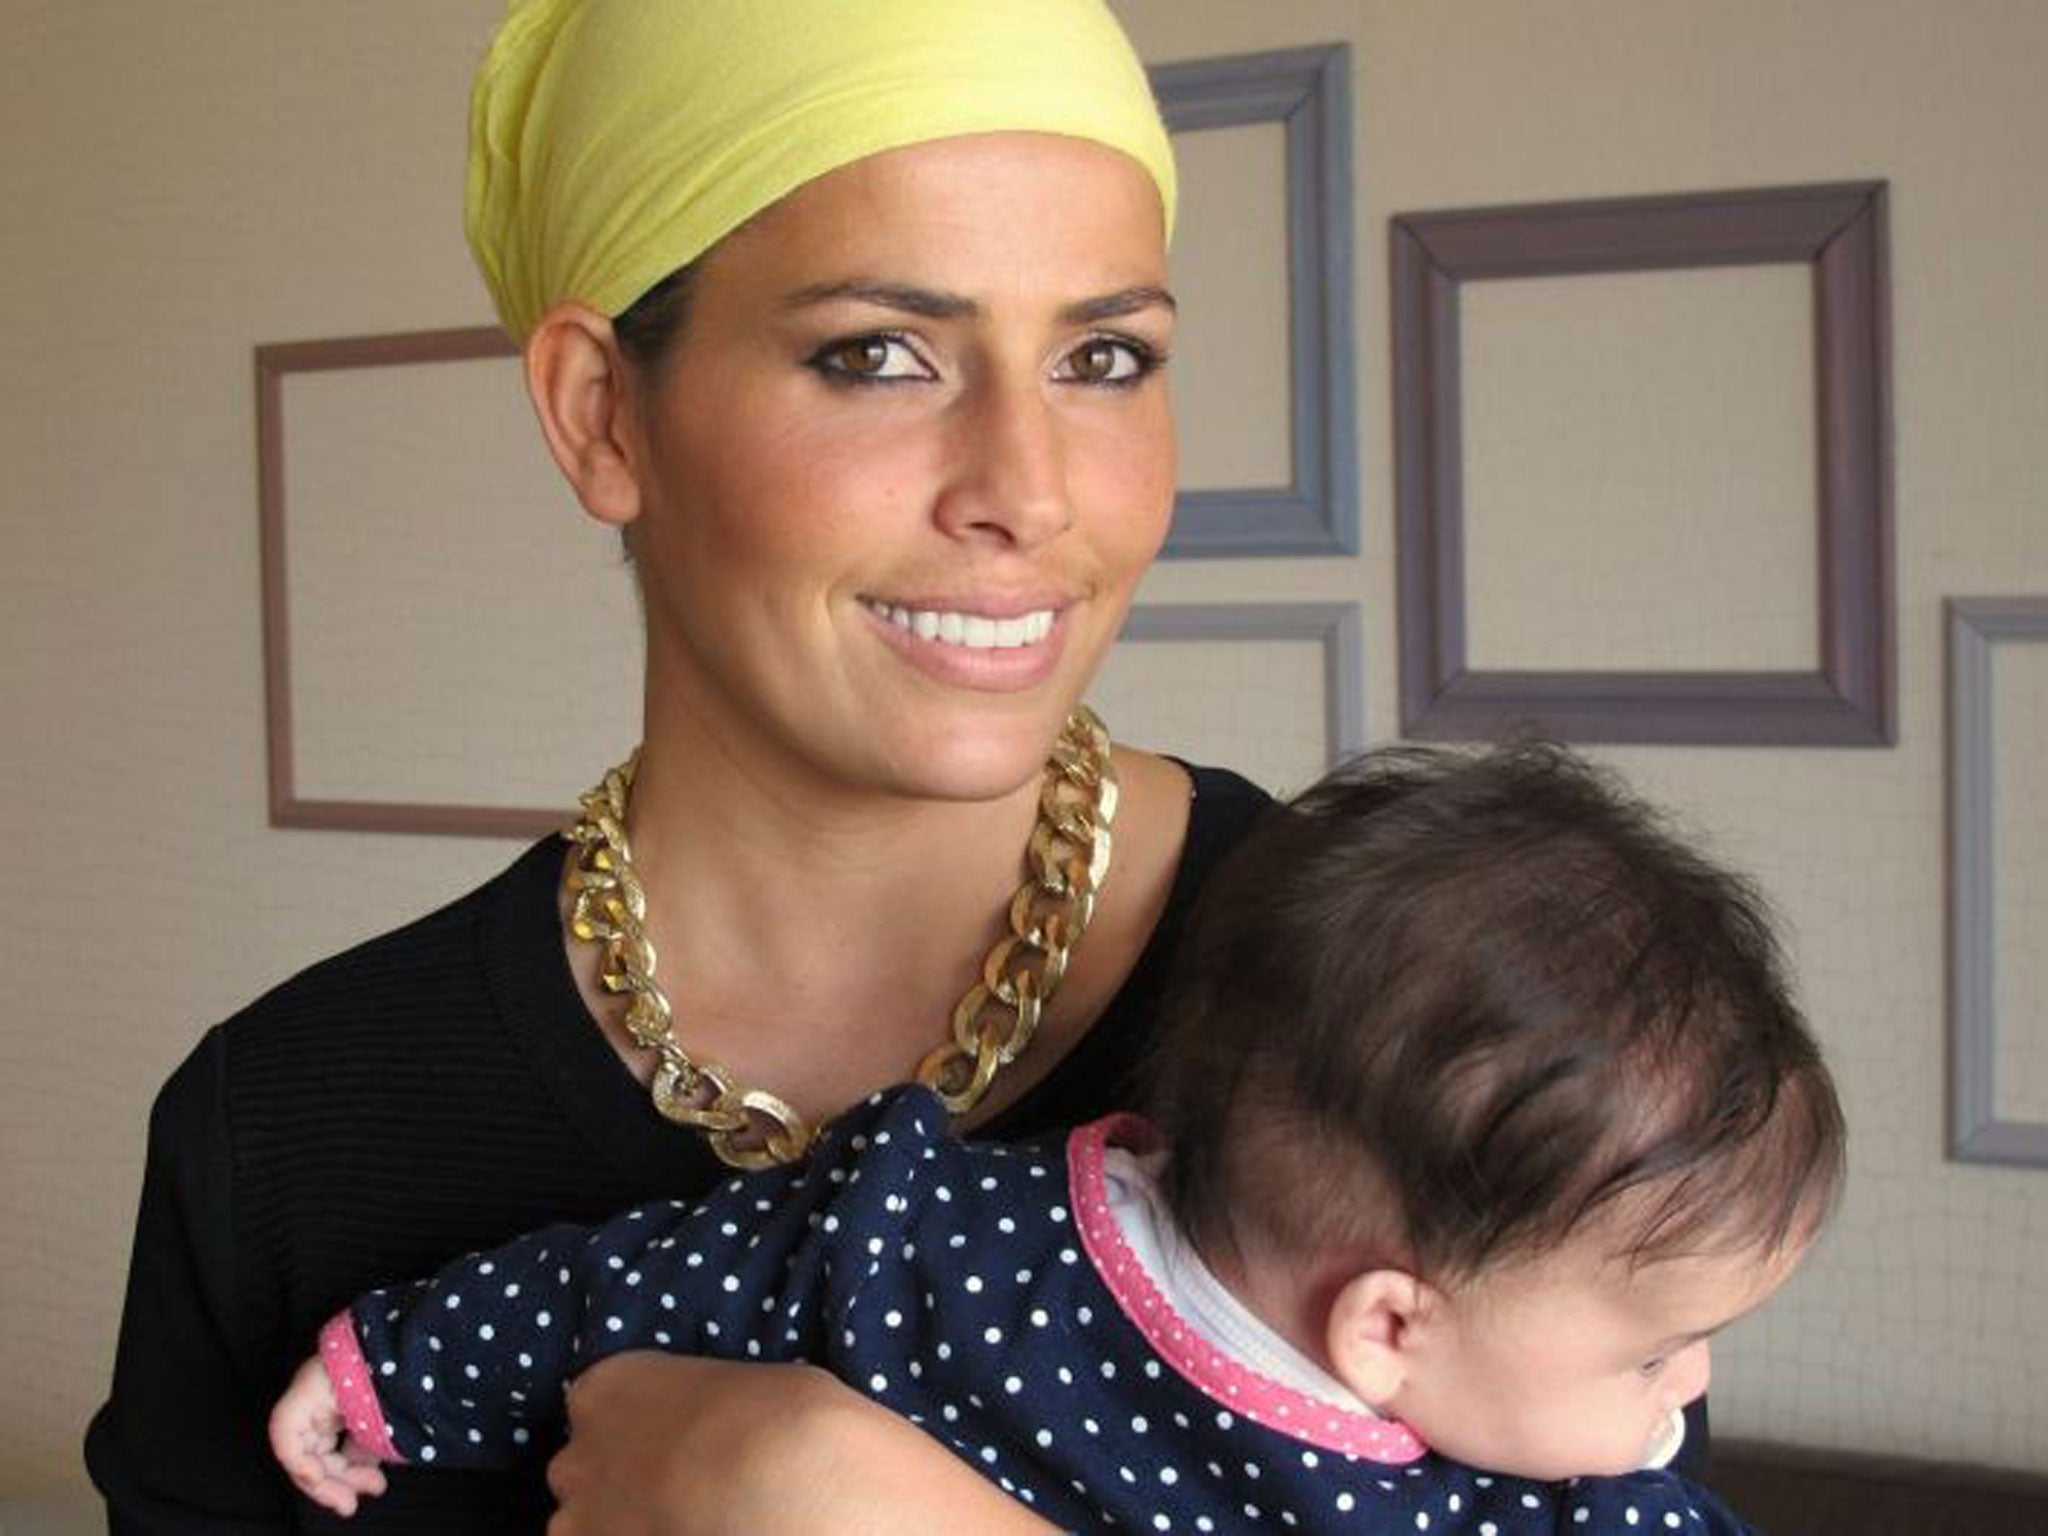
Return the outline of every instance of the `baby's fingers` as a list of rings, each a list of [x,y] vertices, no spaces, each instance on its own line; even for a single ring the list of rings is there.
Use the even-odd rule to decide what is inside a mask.
[[[306,1489],[308,1496],[324,1507],[344,1516],[353,1515],[361,1498],[381,1496],[386,1490],[387,1480],[381,1467],[346,1444],[342,1449],[326,1451],[320,1456],[321,1476],[317,1487]]]
[[[343,1516],[354,1515],[360,1494],[347,1481],[332,1474],[329,1469],[330,1453],[314,1453],[304,1457],[281,1458],[281,1463],[294,1485],[307,1498],[316,1504]]]
[[[271,1426],[271,1439],[273,1451],[281,1468],[300,1491],[319,1502],[326,1504],[323,1492],[328,1479],[329,1458],[339,1459],[334,1450],[335,1438],[332,1432],[324,1432],[313,1422],[288,1427],[274,1415]]]
[[[273,1419],[272,1442],[280,1465],[297,1489],[315,1503],[345,1517],[353,1514],[361,1497],[377,1497],[386,1491],[386,1474],[373,1458],[346,1439],[339,1443],[332,1425],[317,1419],[288,1427]]]
[[[287,1468],[295,1485],[313,1502],[343,1517],[353,1516],[362,1498],[381,1496],[386,1490],[386,1476],[379,1466],[345,1449],[326,1449],[316,1453],[303,1465],[288,1463]]]

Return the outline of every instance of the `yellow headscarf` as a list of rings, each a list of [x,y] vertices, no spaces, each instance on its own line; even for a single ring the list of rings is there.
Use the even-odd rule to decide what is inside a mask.
[[[522,342],[550,304],[571,298],[613,315],[766,206],[820,175],[872,153],[934,139],[1001,130],[1043,131],[1097,141],[1133,156],[1156,181],[1169,231],[1177,192],[1171,151],[1140,63],[1102,0],[512,0],[473,89],[464,228],[506,329]]]

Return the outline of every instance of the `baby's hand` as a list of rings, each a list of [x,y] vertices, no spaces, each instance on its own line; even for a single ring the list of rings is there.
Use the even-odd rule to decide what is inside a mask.
[[[268,1426],[272,1452],[295,1485],[312,1501],[344,1517],[354,1515],[360,1497],[380,1496],[386,1489],[386,1476],[371,1456],[346,1437],[343,1419],[328,1371],[317,1356],[304,1362],[273,1410]]]

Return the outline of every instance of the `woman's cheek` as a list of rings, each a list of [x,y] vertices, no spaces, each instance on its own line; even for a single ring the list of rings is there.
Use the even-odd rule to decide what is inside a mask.
[[[1177,441],[1163,388],[1135,424],[1128,418],[1106,424],[1088,441],[1090,482],[1086,489],[1087,511],[1099,529],[1097,538],[1139,569],[1131,576],[1134,581],[1157,553],[1170,527],[1177,469]]]

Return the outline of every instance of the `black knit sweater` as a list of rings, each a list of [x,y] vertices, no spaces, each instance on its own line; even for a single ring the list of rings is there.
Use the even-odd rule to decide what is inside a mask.
[[[87,1434],[87,1465],[110,1506],[112,1536],[316,1530],[436,1534],[540,1532],[550,1508],[538,1467],[510,1475],[394,1470],[391,1491],[344,1526],[293,1495],[273,1466],[264,1432],[269,1406],[324,1318],[364,1288],[430,1271],[455,1255],[553,1221],[591,1222],[639,1200],[700,1193],[723,1172],[698,1138],[662,1122],[585,1011],[562,950],[554,904],[563,848],[548,838],[487,884],[437,913],[306,971],[206,1035],[159,1095],[151,1119],[148,1157],[112,1393]],[[1197,794],[1181,865],[1163,919],[1128,981],[1090,1033],[986,1134],[1009,1140],[1077,1122],[1123,1104],[1169,957],[1198,887],[1267,801],[1257,788],[1225,771],[1192,769]]]

